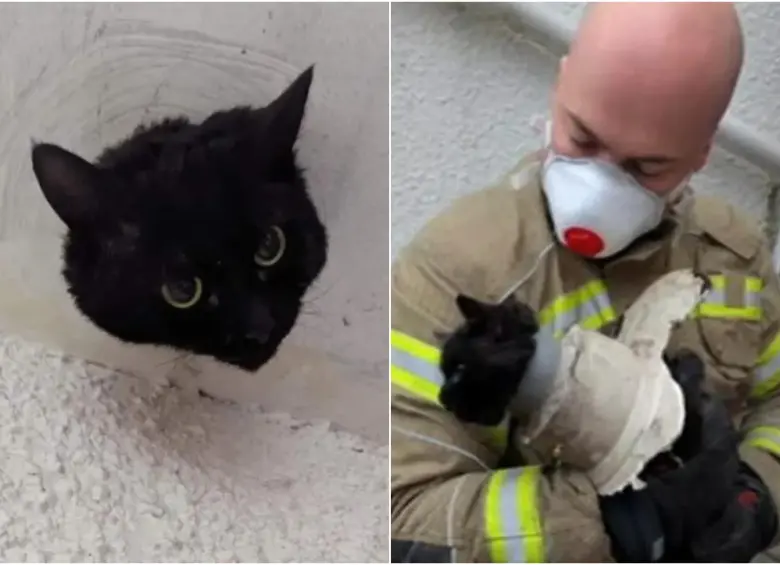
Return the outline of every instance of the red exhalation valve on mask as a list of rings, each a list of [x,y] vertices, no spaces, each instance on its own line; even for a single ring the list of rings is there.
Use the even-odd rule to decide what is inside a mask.
[[[594,257],[604,249],[605,244],[602,238],[594,232],[585,228],[577,227],[573,227],[567,229],[564,233],[564,241],[567,247],[579,254],[586,257]]]

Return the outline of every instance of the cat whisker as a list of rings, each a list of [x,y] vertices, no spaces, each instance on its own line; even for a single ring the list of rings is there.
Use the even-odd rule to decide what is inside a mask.
[[[334,288],[334,285],[332,284],[323,292],[317,296],[311,297],[303,301],[303,304],[308,304],[316,302],[323,298],[326,295]],[[321,286],[315,284],[313,288],[319,290]]]
[[[188,353],[183,353],[181,354],[176,356],[170,359],[160,363],[156,365],[157,368],[171,364],[174,364],[179,361],[183,359],[189,355]]]

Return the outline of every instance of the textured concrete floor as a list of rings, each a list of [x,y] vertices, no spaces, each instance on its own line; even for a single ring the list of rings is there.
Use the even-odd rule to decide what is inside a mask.
[[[88,364],[18,338],[0,335],[0,452],[4,460],[0,476],[0,561],[126,561],[274,562],[387,562],[387,448],[335,429],[326,422],[296,420],[284,414],[264,413],[255,408],[216,401]]]

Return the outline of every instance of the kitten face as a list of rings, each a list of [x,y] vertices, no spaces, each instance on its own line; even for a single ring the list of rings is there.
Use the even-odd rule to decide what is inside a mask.
[[[539,330],[533,311],[526,305],[514,302],[507,302],[497,305],[484,303],[464,295],[458,295],[456,299],[457,306],[465,320],[443,344],[440,367],[445,380],[438,397],[444,407],[462,421],[487,426],[494,426],[501,422],[535,352],[534,334]]]
[[[271,104],[261,109],[241,107],[215,113],[198,125],[180,117],[137,129],[128,139],[105,151],[94,165],[55,145],[37,144],[32,153],[33,170],[48,202],[69,228],[64,243],[64,277],[78,308],[97,326],[124,341],[162,345],[209,356],[247,370],[256,370],[272,357],[298,318],[303,295],[324,267],[327,251],[326,231],[307,192],[307,186],[295,159],[294,150],[312,77],[311,67]]]

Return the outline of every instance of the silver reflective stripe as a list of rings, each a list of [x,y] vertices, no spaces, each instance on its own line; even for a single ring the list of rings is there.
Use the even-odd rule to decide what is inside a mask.
[[[727,304],[726,298],[724,290],[716,289],[711,289],[704,297],[701,302],[703,303],[721,305],[726,306]],[[744,295],[744,307],[756,307],[760,306],[761,293],[752,291],[746,289]]]
[[[575,310],[564,312],[555,317],[550,324],[550,329],[552,330],[553,336],[564,332],[577,323],[579,317],[579,309]],[[542,329],[546,329],[545,325]]]
[[[780,456],[780,429],[773,426],[760,426],[749,431],[745,439],[748,444],[757,448],[768,451],[777,456]]]
[[[391,364],[404,370],[416,376],[423,378],[431,383],[440,387],[444,382],[443,376],[438,367],[409,353],[395,347],[391,347]]]
[[[527,559],[524,548],[522,535],[517,535],[524,531],[520,522],[521,510],[521,503],[519,489],[519,477],[526,471],[522,466],[508,469],[500,489],[499,506],[502,527],[505,538],[508,562],[513,563],[526,563]]]
[[[708,291],[702,299],[701,303],[720,305],[726,305],[726,299],[724,290],[718,289],[713,288]]]
[[[765,382],[776,374],[780,369],[780,355],[776,355],[765,364],[760,366],[759,367],[756,373],[756,380],[760,382]]]
[[[565,332],[574,325],[594,317],[601,317],[605,311],[611,308],[611,303],[606,293],[602,292],[591,297],[586,301],[580,304],[575,308],[556,315],[551,322],[554,334]]]
[[[780,447],[780,429],[775,428],[771,428],[767,426],[763,426],[754,429],[747,433],[747,439],[756,439],[760,438],[767,439],[775,443]]]
[[[546,562],[545,556],[547,551],[538,504],[538,485],[540,473],[540,466],[527,466],[501,469],[494,473],[488,487],[485,511],[486,525],[486,535],[490,545],[490,556],[494,562],[525,563],[541,563]]]
[[[761,302],[761,292],[757,292],[750,290],[746,290],[745,299],[745,305],[748,307],[759,307]]]
[[[759,358],[758,366],[755,371],[755,381],[751,393],[752,398],[761,398],[770,394],[780,385],[780,334],[775,336]]]
[[[749,278],[744,280],[743,290],[743,294],[744,307],[759,307],[762,294],[760,279]],[[727,279],[721,275],[713,278],[714,287],[706,294],[702,301],[704,303],[727,306],[725,291],[727,283]],[[751,285],[757,282],[759,283],[759,290],[750,289]]]

